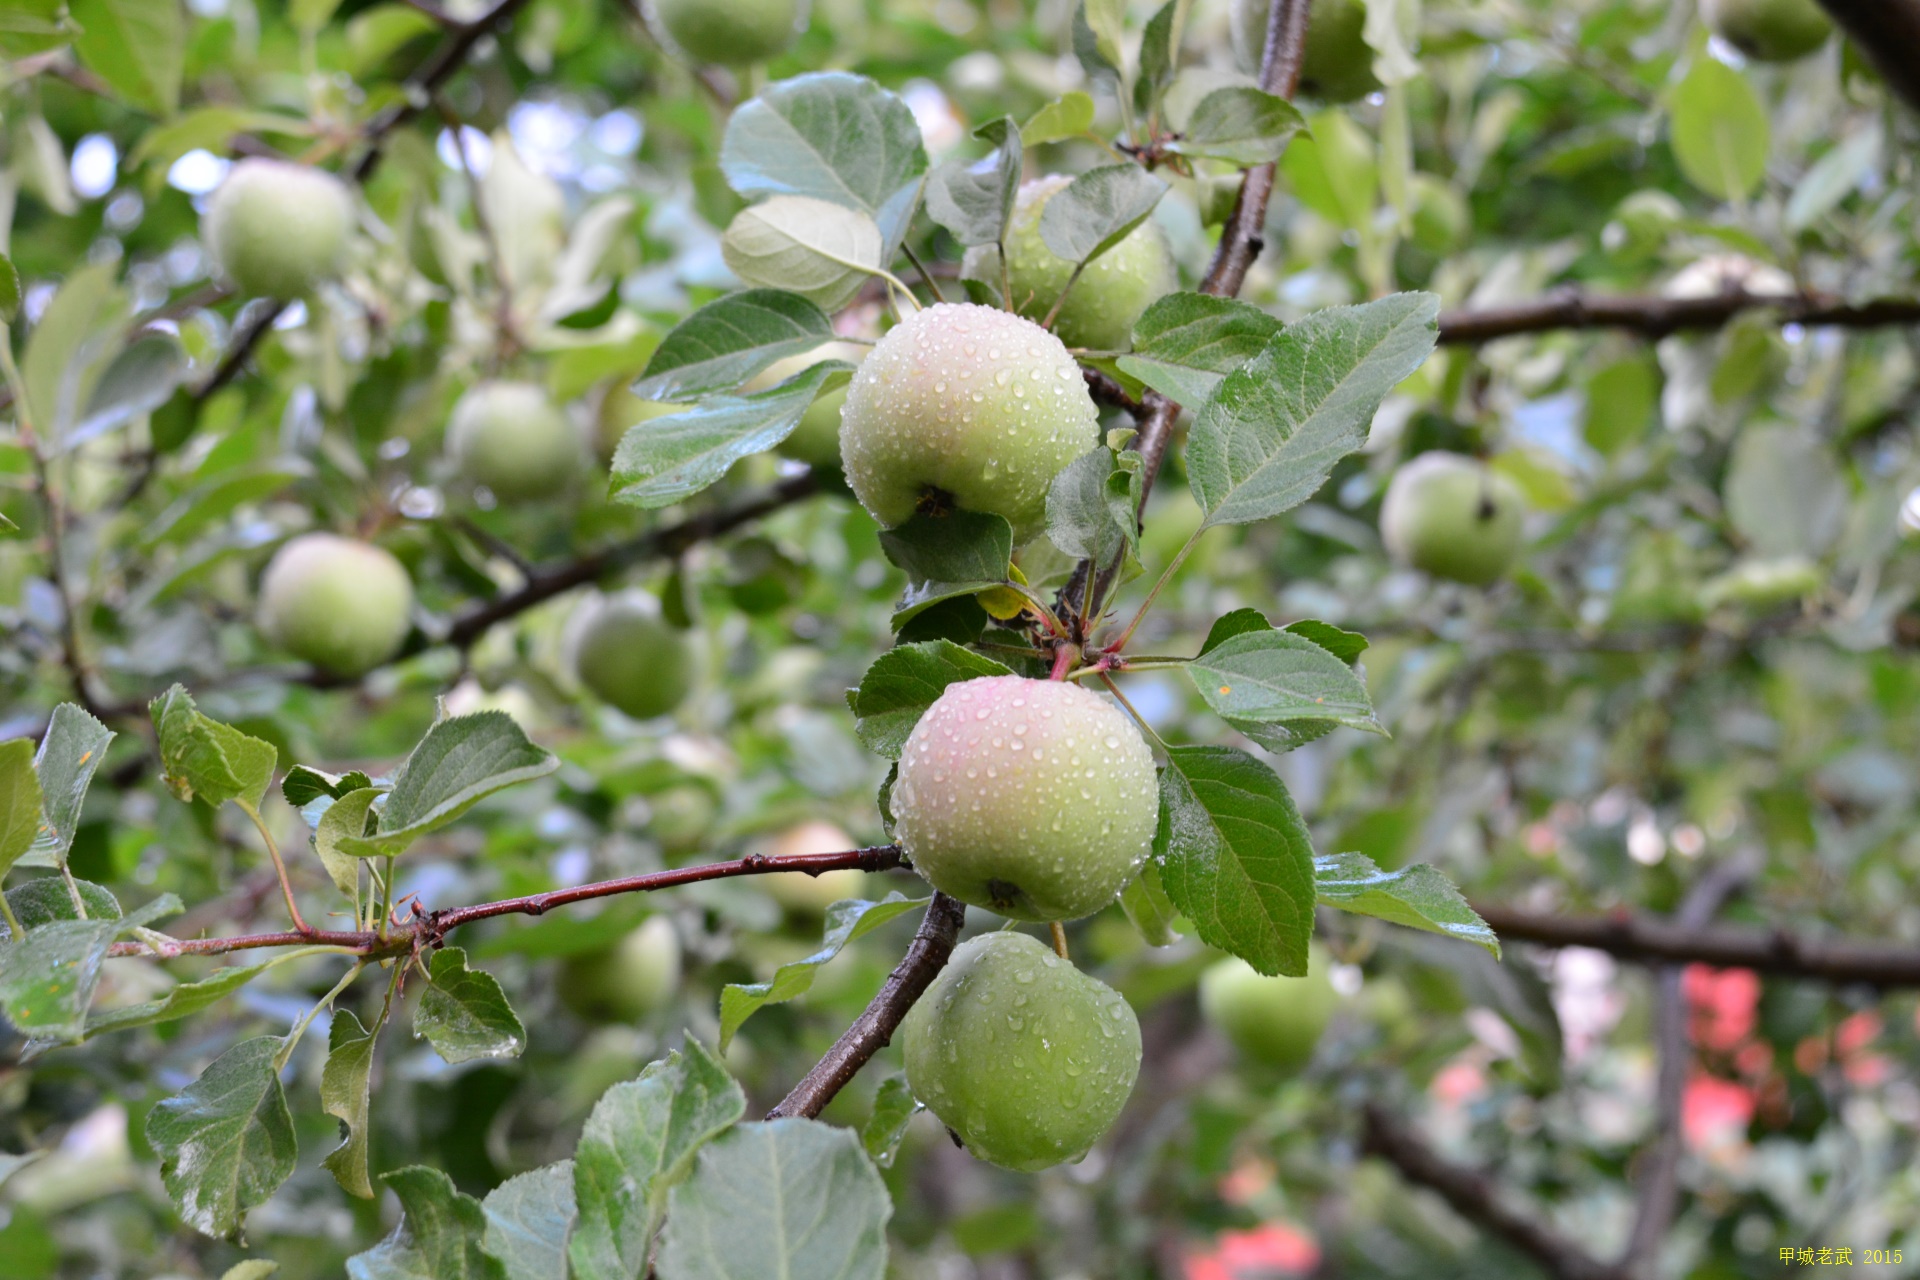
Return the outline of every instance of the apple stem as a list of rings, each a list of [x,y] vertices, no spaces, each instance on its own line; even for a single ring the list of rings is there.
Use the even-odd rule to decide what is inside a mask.
[[[1049,925],[1052,943],[1054,949],[1062,959],[1070,959],[1065,932],[1062,923],[1058,921],[1052,921]]]

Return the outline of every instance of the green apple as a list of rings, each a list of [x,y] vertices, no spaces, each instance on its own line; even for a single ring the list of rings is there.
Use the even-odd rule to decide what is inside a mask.
[[[603,700],[634,719],[650,719],[668,714],[685,699],[694,681],[695,655],[684,633],[666,623],[654,598],[643,593],[631,592],[584,602],[569,624],[573,668],[581,684]]]
[[[1832,34],[1833,25],[1816,0],[1702,0],[1701,15],[1710,30],[1752,60],[1767,62],[1795,61],[1819,49]]]
[[[848,868],[812,876],[800,873],[774,873],[760,879],[770,896],[793,916],[819,918],[837,901],[861,897],[865,876],[860,870]],[[766,848],[767,854],[777,857],[848,851],[859,847],[848,833],[830,822],[810,819],[780,833]]]
[[[1099,350],[1124,350],[1130,348],[1133,325],[1151,303],[1179,287],[1179,277],[1167,235],[1149,218],[1105,253],[1093,259],[1067,293],[1052,329],[1066,346]],[[1043,321],[1072,278],[1074,264],[1053,254],[1041,237],[1040,222],[1048,201],[1072,181],[1068,176],[1051,175],[1022,184],[1005,238],[1009,302],[1022,316]],[[991,244],[969,249],[962,263],[962,277],[1001,287],[1002,277],[999,248]]]
[[[797,0],[653,0],[653,14],[677,48],[698,63],[740,66],[765,61],[786,49],[796,36],[800,18]]]
[[[911,863],[934,887],[964,902],[1027,921],[1071,921],[1111,904],[1145,862],[1158,820],[1158,789],[1153,757],[1138,729],[1116,705],[1076,684],[1006,675],[950,684],[917,723],[903,746],[891,801],[897,838]]]
[[[201,232],[220,274],[244,294],[281,299],[300,298],[324,281],[339,277],[355,219],[353,198],[344,183],[325,171],[294,163],[250,157],[235,164],[207,204]]]
[[[1361,0],[1313,0],[1302,60],[1299,88],[1304,95],[1330,102],[1346,102],[1361,98],[1381,87],[1373,71],[1374,53],[1363,37],[1367,12]],[[1233,0],[1231,15],[1235,48],[1243,65],[1257,71],[1264,49],[1269,8],[1268,0]]]
[[[1422,454],[1399,468],[1389,485],[1381,508],[1380,531],[1390,553],[1402,563],[1440,577],[1484,587],[1501,578],[1516,560],[1522,545],[1523,497],[1511,481],[1477,460],[1458,454],[1435,451]]]
[[[1059,339],[1031,321],[997,309],[970,304],[937,304],[915,313],[881,339],[854,375],[842,410],[840,444],[848,482],[863,505],[885,526],[900,525],[923,507],[951,506],[1005,516],[1022,542],[1045,526],[1045,501],[1055,474],[1099,443],[1098,415],[1080,369]]]
[[[571,422],[539,386],[525,382],[487,381],[470,388],[455,405],[447,433],[447,448],[461,476],[472,484],[486,487],[503,504],[551,498],[565,490],[580,470],[583,462],[580,440]]]
[[[681,945],[669,918],[654,914],[610,948],[569,957],[561,967],[557,985],[560,998],[569,1010],[588,1021],[634,1023],[665,1005],[679,989],[682,967]]]
[[[1200,999],[1203,1015],[1248,1058],[1280,1068],[1296,1069],[1308,1062],[1340,999],[1328,979],[1332,960],[1318,944],[1310,946],[1308,974],[1302,978],[1264,976],[1239,957],[1225,959],[1208,968],[1200,980]]]
[[[1114,1123],[1130,1095],[1141,1063],[1141,1034],[1135,1013],[1120,995],[1027,935],[1002,931],[975,938],[956,948],[949,962],[904,1020],[901,1031],[908,1083],[913,1092],[977,1157],[1010,1170],[1033,1171],[1081,1158]]]
[[[307,533],[287,541],[273,556],[260,581],[257,624],[272,641],[310,663],[338,675],[357,676],[395,656],[410,629],[414,590],[406,570],[390,552],[372,544],[327,533]]]
[[[645,400],[632,393],[629,378],[623,378],[607,387],[601,398],[595,418],[595,451],[602,465],[611,465],[620,443],[630,428],[641,423],[683,411],[688,405],[669,402]]]
[[[780,455],[837,474],[841,469],[839,437],[843,410],[848,388],[844,386],[817,397],[789,436],[775,449]],[[860,365],[870,348],[860,343],[834,341],[803,354],[778,361],[746,384],[741,391],[750,392],[770,388],[825,360],[835,360]]]

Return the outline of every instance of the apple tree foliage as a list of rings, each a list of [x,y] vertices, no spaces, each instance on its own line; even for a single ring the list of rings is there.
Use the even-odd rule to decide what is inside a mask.
[[[1336,42],[1286,0],[1303,51],[1217,0],[1026,5],[1000,0],[715,0],[662,13],[631,0],[18,0],[0,16],[0,1276],[741,1277],[1556,1274],[1751,1275],[1804,1246],[1920,1253],[1915,1004],[1781,959],[1772,976],[1501,942],[1473,903],[1549,938],[1558,919],[1676,914],[1886,945],[1914,936],[1920,488],[1914,113],[1844,38],[1765,64],[1659,0],[1347,0]],[[946,912],[892,845],[894,783],[915,725],[952,684],[1003,675],[1074,680],[1126,710],[1153,748],[1159,820],[1144,867],[1111,905],[1041,934],[1138,1018],[1145,1062],[1121,1115],[1080,1163],[1018,1174],[958,1151],[908,1083],[897,1046],[849,1060],[841,1036],[881,1046],[954,945]],[[1073,348],[1100,433],[1047,483],[1036,530],[932,492],[890,529],[862,510],[837,467],[793,460],[787,438],[846,396],[859,352],[923,308],[964,300],[1053,322],[1074,290],[1116,287],[1133,324],[1116,348]],[[1377,526],[1396,469],[1436,450],[1475,456],[1527,508],[1520,559],[1493,583],[1449,583],[1394,561]],[[299,625],[347,630],[325,644],[262,623],[259,578],[277,548],[318,531],[379,546],[413,584],[405,640],[359,645],[350,577]],[[1310,943],[1335,997],[1324,1035],[1288,1069],[1232,1049],[1197,990],[1227,956],[1270,978],[1306,976]],[[1026,1038],[998,1081],[947,1065],[940,1090],[984,1107],[1018,1156],[1068,1068]],[[632,1020],[569,988],[647,922],[660,968]],[[1022,181],[1061,174],[1031,225],[1061,296],[1013,296],[1004,262]],[[1361,1116],[1398,1115],[1455,1166],[1493,1169],[1499,1212],[1401,1155]],[[333,174],[304,197],[208,212],[235,163],[265,192],[288,163]],[[648,643],[599,647],[583,680],[581,634],[608,598],[643,601]],[[765,879],[880,866],[823,914]],[[754,859],[807,822],[847,837],[806,871]],[[1107,257],[1145,227],[1179,267],[1144,284]],[[350,675],[293,658],[343,647],[392,655]]]

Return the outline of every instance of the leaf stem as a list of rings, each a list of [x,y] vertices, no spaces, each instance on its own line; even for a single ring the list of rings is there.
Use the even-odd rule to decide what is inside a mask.
[[[284,1068],[320,1009],[329,1007],[354,982],[366,966],[363,959],[351,966],[341,980],[307,1012],[289,1033],[275,1059],[275,1073]]]
[[[1117,639],[1105,648],[1107,653],[1116,653],[1122,650],[1155,602],[1159,594],[1192,551],[1198,540],[1209,527],[1203,523],[1189,538],[1156,581],[1134,616]]]
[[[1106,687],[1135,721],[1149,740],[1164,752],[1169,751],[1168,745],[1147,722],[1125,696],[1107,671],[1102,671],[1098,673]]]
[[[3,918],[9,930],[9,937],[11,941],[18,942],[24,938],[25,932],[6,899],[4,893],[0,893],[0,918]]]
[[[286,866],[276,842],[255,805],[236,799],[235,803],[250,819],[263,840],[274,867],[292,923],[296,931],[305,934],[315,932],[304,919],[297,906]]]
[[[903,241],[901,248],[910,262],[930,289],[937,304],[947,302],[937,280],[915,253],[911,247]]]
[[[1072,289],[1092,259],[1084,259],[1076,264],[1068,280],[1041,323],[1041,327],[1051,331],[1057,317]]]

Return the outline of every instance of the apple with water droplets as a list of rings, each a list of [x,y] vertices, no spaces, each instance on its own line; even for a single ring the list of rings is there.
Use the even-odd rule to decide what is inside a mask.
[[[569,622],[571,659],[576,676],[585,688],[633,719],[650,719],[670,713],[684,700],[694,681],[695,655],[683,632],[670,625],[662,616],[657,602],[645,593],[634,592],[586,601]]]
[[[1150,304],[1178,287],[1178,273],[1165,231],[1148,218],[1108,251],[1091,261],[1068,291],[1075,264],[1054,254],[1040,234],[1040,220],[1049,201],[1072,181],[1067,176],[1051,175],[1022,184],[1006,236],[1006,285],[1010,290],[1009,305],[1030,319],[1043,320],[1067,289],[1052,330],[1067,346],[1099,350],[1129,349],[1134,324]],[[989,244],[968,249],[961,276],[1002,288],[1002,271],[998,246]]]
[[[1097,413],[1078,366],[1059,339],[1031,321],[998,309],[969,304],[936,304],[912,315],[881,338],[853,377],[841,413],[840,450],[849,483],[859,500],[883,525],[898,526],[919,511],[937,512],[953,508],[1001,515],[1023,541],[1044,527],[1046,495],[1057,472],[1099,444]]]
[[[259,627],[272,640],[298,657],[337,675],[357,676],[395,656],[410,629],[414,590],[406,570],[390,552],[369,543],[321,531],[293,537],[274,554],[261,578],[257,613]]]
[[[1246,961],[1235,956],[1212,965],[1200,978],[1200,1001],[1203,1015],[1248,1058],[1291,1071],[1308,1062],[1339,1001],[1329,978],[1332,959],[1318,944],[1310,945],[1308,972],[1305,977],[1269,977],[1258,972]]]
[[[996,931],[963,943],[904,1020],[901,1031],[907,1079],[913,1092],[977,1158],[1011,1170],[1034,1171],[1083,1157],[1118,1117],[1132,1091],[1141,1064],[1142,1044],[1137,1016],[1123,997],[1028,935]]]
[[[1521,551],[1524,500],[1515,484],[1477,459],[1442,451],[1430,451],[1401,466],[1390,483],[1381,508],[1380,529],[1386,547],[1399,562],[1442,578],[1477,586],[1488,586],[1506,573]]]
[[[346,186],[330,173],[301,164],[250,157],[235,164],[210,199],[202,223],[202,236],[221,275],[245,295],[290,300],[307,295],[315,286],[341,274],[354,221],[353,199]]]
[[[614,947],[569,957],[562,966],[556,985],[563,1005],[588,1021],[634,1023],[665,1005],[679,988],[682,966],[681,945],[669,918],[656,914],[625,935]]]
[[[1749,58],[1765,62],[1795,61],[1819,49],[1833,32],[1833,24],[1816,0],[1702,0],[1701,15],[1710,30]]]
[[[1158,819],[1158,789],[1153,757],[1138,729],[1114,703],[1075,684],[1006,675],[950,684],[917,723],[903,747],[891,800],[896,838],[914,867],[936,888],[964,902],[1026,921],[1072,920],[1110,905],[1132,879],[1149,854]]]
[[[486,488],[501,502],[520,502],[549,498],[564,491],[585,462],[581,441],[572,424],[541,387],[525,382],[487,381],[470,388],[455,405],[447,433],[447,449],[463,479]]]

